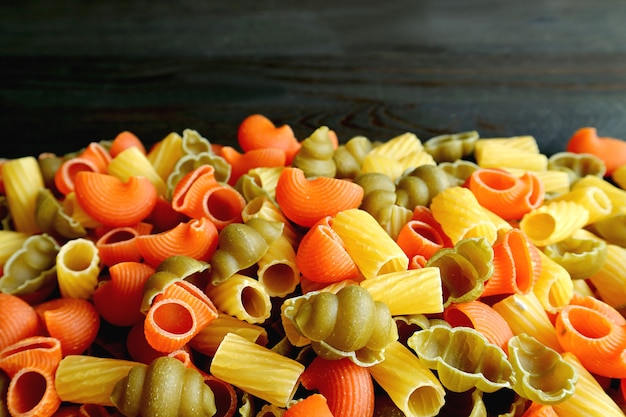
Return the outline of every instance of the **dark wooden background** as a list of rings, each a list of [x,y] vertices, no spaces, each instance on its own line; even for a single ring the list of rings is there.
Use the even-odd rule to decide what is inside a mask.
[[[626,2],[617,0],[536,0],[514,1],[481,0],[285,1],[236,0],[220,1],[92,1],[67,0],[3,1],[0,5],[0,157],[9,158],[49,151],[60,153],[77,150],[91,141],[113,138],[121,130],[131,130],[149,145],[173,131],[194,128],[214,143],[235,144],[237,125],[250,113],[263,113],[278,124],[289,123],[301,139],[322,124],[335,129],[343,142],[358,133],[380,141],[410,130],[424,140],[438,134],[477,129],[482,137],[534,134],[546,154],[563,150],[568,137],[580,126],[595,126],[602,135],[626,138]]]

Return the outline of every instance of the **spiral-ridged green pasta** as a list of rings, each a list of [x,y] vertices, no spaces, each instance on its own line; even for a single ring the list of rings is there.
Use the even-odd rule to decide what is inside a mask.
[[[214,395],[209,385],[204,383],[204,377],[197,370],[185,367],[183,363],[175,358],[166,356],[155,359],[149,366],[139,365],[132,368],[127,376],[116,384],[111,395],[111,399],[116,408],[126,417],[145,416],[176,417],[211,417],[217,412]]]
[[[326,292],[311,292],[301,296],[289,299],[283,311],[284,316],[289,319],[300,334],[311,341],[312,348],[318,355],[327,359],[337,359],[348,357],[360,366],[369,366],[384,360],[384,348],[398,338],[397,328],[386,304],[374,301],[367,290],[357,285],[347,285],[336,293]]]
[[[493,273],[493,249],[485,237],[478,238],[466,238],[461,240],[452,248],[443,248],[436,252],[426,263],[426,267],[439,267],[442,279],[444,308],[454,302],[462,302],[475,300],[481,295],[484,289],[484,283]]]
[[[46,233],[57,234],[65,238],[72,239],[86,236],[87,232],[81,223],[77,221],[67,214],[57,199],[48,188],[41,188],[38,193],[35,206],[35,220],[42,231]]]
[[[548,170],[557,170],[566,172],[570,179],[570,183],[572,183],[578,179],[590,175],[596,176],[602,178],[606,173],[606,167],[604,162],[598,157],[594,155],[586,153],[558,152],[548,158]]]
[[[441,191],[447,188],[457,185],[457,181],[445,171],[435,165],[425,164],[415,168],[398,178],[396,190],[398,204],[412,210],[417,206],[428,206],[434,197]]]
[[[333,157],[336,167],[336,172],[335,176],[338,178],[348,178],[353,179],[360,175],[363,162],[368,152],[372,150],[373,146],[371,141],[364,136],[355,136],[349,140],[344,144],[338,146],[334,153]]]
[[[590,237],[570,237],[544,247],[543,250],[544,254],[564,268],[570,275],[572,279],[586,279],[593,275],[600,270],[607,256],[607,244],[604,240]]]
[[[292,161],[292,166],[299,168],[304,172],[305,177],[309,178],[322,176],[327,177],[335,177],[336,171],[335,162],[333,158],[334,150],[334,145],[330,138],[330,129],[325,126],[321,126],[314,131],[310,136],[302,141],[300,149]]]
[[[594,222],[590,227],[591,230],[609,243],[626,248],[626,213],[618,213]]]
[[[479,138],[478,131],[466,131],[457,133],[440,135],[430,138],[423,144],[424,150],[430,154],[437,163],[447,162],[451,162],[465,158],[473,153],[475,144]]]

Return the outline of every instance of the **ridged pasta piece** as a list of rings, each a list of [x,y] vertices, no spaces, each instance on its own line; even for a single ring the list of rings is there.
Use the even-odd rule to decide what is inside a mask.
[[[617,245],[626,248],[626,210],[620,213],[614,214],[597,221],[590,225],[588,229],[594,232],[608,243]]]
[[[558,152],[550,156],[548,160],[548,169],[562,171],[567,173],[571,184],[578,179],[589,175],[593,175],[601,178],[605,176],[606,172],[606,166],[603,160],[595,155],[588,153],[577,153],[565,151]]]
[[[459,327],[451,328],[444,326],[436,325],[429,328],[415,332],[407,341],[409,347],[415,351],[420,361],[429,368],[437,371],[438,377],[444,387],[453,392],[464,392],[475,387],[483,392],[491,393],[503,388],[511,388],[514,381],[514,371],[506,356],[505,352],[499,347],[490,343],[481,333],[474,329],[466,327]]]
[[[85,238],[79,238],[68,241],[61,246],[56,257],[56,267],[58,284],[62,297],[87,299],[91,297],[97,285],[99,275],[101,270],[98,249],[93,241]]]
[[[61,194],[66,195],[74,191],[75,187],[74,181],[77,173],[82,171],[95,172],[102,172],[96,163],[88,159],[76,156],[64,160],[55,173],[54,180],[55,189],[59,191]]]
[[[30,235],[26,233],[10,230],[6,230],[2,229],[0,232],[0,265],[4,266],[8,259],[20,248]]]
[[[389,308],[391,316],[419,314],[431,314],[443,312],[442,281],[439,268],[428,267],[425,268],[381,274],[373,278],[361,281],[359,285],[368,290],[374,300],[385,303]]]
[[[618,186],[622,189],[626,189],[626,163],[615,169],[611,176],[612,181]]]
[[[133,132],[127,131],[120,131],[114,138],[111,142],[108,149],[110,154],[113,159],[119,154],[125,150],[129,148],[137,148],[141,153],[145,155],[147,153],[145,147],[142,142]]]
[[[149,364],[158,357],[167,356],[167,353],[158,351],[151,346],[146,339],[144,329],[145,319],[132,326],[128,332],[126,337],[125,346],[131,360],[145,364]]]
[[[396,241],[408,257],[412,258],[417,255],[421,255],[428,260],[434,253],[446,246],[445,235],[430,224],[423,221],[413,219],[406,223],[402,228],[398,234]]]
[[[54,382],[54,372],[47,370],[42,370],[34,366],[28,366],[19,370],[11,379],[7,393],[7,409],[12,417],[50,417],[57,411],[61,404],[61,400],[57,394]]]
[[[372,142],[367,137],[359,135],[351,138],[344,143],[340,144],[334,151],[333,158],[336,168],[336,178],[353,179],[362,173],[361,167],[366,156],[371,150],[373,146]]]
[[[269,221],[283,223],[283,228],[282,235],[289,240],[294,249],[299,246],[302,235],[302,233],[295,228],[282,213],[277,205],[270,200],[269,197],[259,196],[248,201],[241,214],[243,222],[246,223],[253,218],[260,218]]]
[[[438,166],[431,164],[423,164],[405,171],[403,175],[396,180],[396,196],[398,204],[402,205],[410,210],[414,210],[416,206],[430,206],[432,199],[442,191],[451,187],[460,185],[456,178],[452,176]]]
[[[301,146],[291,162],[291,166],[301,169],[307,178],[323,176],[334,178],[336,174],[336,166],[333,157],[336,145],[336,135],[326,126],[321,126],[314,131],[310,136],[301,141]]]
[[[41,231],[35,219],[35,209],[37,196],[40,189],[44,187],[44,181],[36,158],[29,156],[19,158],[6,161],[2,165],[2,181],[8,205],[16,231],[31,234],[39,233]]]
[[[37,313],[27,302],[17,296],[0,292],[0,328],[3,330],[0,333],[0,351],[11,345],[18,342],[23,339],[41,334],[41,327]]]
[[[218,317],[201,330],[188,344],[193,350],[212,357],[223,339],[229,333],[234,333],[262,346],[266,346],[268,337],[266,329],[258,325],[253,324],[224,313],[219,313]]]
[[[125,182],[111,175],[100,173],[81,171],[75,176],[75,189],[77,201],[89,216],[101,223],[112,227],[133,225],[143,220],[149,215],[156,203],[157,191],[153,184],[145,177],[132,176]]]
[[[237,411],[238,399],[237,393],[232,385],[212,375],[201,372],[204,376],[204,383],[210,387],[213,393],[215,398],[216,412],[213,417],[233,417]],[[244,400],[245,395],[242,395],[242,403]],[[239,410],[244,414],[242,409]]]
[[[107,167],[111,160],[110,148],[110,144],[106,144],[105,142],[90,142],[85,149],[76,154],[76,157],[82,158],[90,161],[94,163],[97,168],[97,172],[105,172]]]
[[[152,348],[160,352],[168,353],[181,348],[185,345],[199,332],[202,327],[192,307],[186,302],[177,298],[161,298],[152,304],[146,315],[144,326],[144,332],[146,340]]]
[[[438,135],[429,139],[423,143],[425,151],[432,155],[434,159],[437,163],[448,162],[453,162],[461,159],[465,159],[473,153],[475,145],[479,137],[478,131],[466,131],[457,133]]]
[[[308,179],[304,176],[304,172],[297,168],[287,167],[282,170],[276,188],[276,199],[284,215],[299,226],[310,227],[325,216],[333,216],[342,211],[359,207],[363,196],[363,189],[357,184],[339,179],[326,177],[318,177],[314,179]]]
[[[533,171],[542,171],[547,169],[548,157],[540,153],[537,142],[533,136],[526,135],[524,136],[516,136],[504,138],[480,138],[475,144],[474,155],[477,163],[480,167],[487,168],[518,168]]]
[[[566,269],[540,251],[541,263],[541,267],[539,276],[534,282],[532,292],[547,313],[555,314],[561,308],[569,304],[574,294],[574,283],[582,280],[572,281],[571,277]]]
[[[489,342],[501,348],[506,352],[508,342],[513,337],[513,333],[509,325],[500,314],[489,305],[479,300],[450,304],[443,312],[443,318],[453,327],[458,327],[462,326],[472,328],[476,330],[486,337]]]
[[[362,275],[366,278],[372,278],[381,274],[406,270],[408,265],[408,257],[397,244],[368,212],[360,209],[350,209],[339,212],[331,221],[331,228],[344,243],[346,250],[357,266]]]
[[[169,175],[178,161],[183,155],[182,138],[177,132],[171,132],[165,137],[156,143],[146,154],[148,160],[162,179],[166,181]]]
[[[121,262],[139,262],[142,258],[137,248],[135,239],[137,236],[151,233],[153,229],[153,224],[142,222],[134,226],[115,227],[110,229],[98,238],[95,242],[102,264],[108,267]]]
[[[40,229],[43,233],[48,233],[60,236],[64,238],[71,239],[80,237],[84,237],[87,233],[83,225],[75,219],[65,212],[61,203],[60,203],[49,188],[43,188],[38,191],[35,209],[35,219]]]
[[[284,150],[286,155],[286,164],[289,165],[300,148],[300,143],[296,138],[292,129],[289,125],[276,126],[268,117],[260,114],[253,114],[246,117],[240,124],[237,133],[238,144],[244,152],[254,149],[273,147]]]
[[[548,170],[544,171],[532,171],[534,175],[538,177],[543,186],[546,196],[549,197],[566,193],[570,191],[570,177],[566,172],[554,170]]]
[[[95,339],[100,328],[100,317],[96,309],[89,301],[78,298],[55,298],[44,302],[36,306],[35,310],[44,326],[46,334],[59,340],[61,344],[63,356],[83,353],[92,343]]]
[[[440,382],[431,370],[424,366],[412,352],[399,341],[394,341],[385,348],[385,360],[380,363],[367,368],[374,379],[385,391],[397,407],[408,417],[424,417],[435,416],[444,405],[446,392]]]
[[[212,166],[215,170],[215,177],[218,182],[227,183],[231,174],[231,168],[224,158],[215,154],[211,150],[198,153],[185,153],[176,163],[172,171],[166,179],[167,191],[166,198],[171,199],[173,191],[181,179],[188,174],[198,168],[204,165]],[[183,149],[185,146],[185,138],[183,138]]]
[[[134,366],[115,386],[111,394],[111,402],[126,416],[152,416],[157,415],[165,417],[210,417],[216,414],[215,396],[210,387],[204,383],[204,378],[201,373],[194,369],[186,368],[184,364],[177,359],[170,357],[162,357],[156,359],[147,366],[143,365]]]
[[[61,343],[58,339],[46,336],[32,336],[23,339],[6,347],[0,351],[0,367],[9,377],[13,377],[20,369],[27,367],[32,367],[44,372],[54,373],[62,357]]]
[[[284,167],[260,167],[251,169],[245,174],[241,176],[235,185],[235,187],[244,197],[247,202],[257,197],[266,197],[275,202],[275,193],[277,182]]]
[[[466,188],[456,186],[447,188],[438,193],[433,199],[430,208],[435,219],[442,227],[446,235],[450,238],[453,243],[456,243],[463,239],[475,237],[484,237],[491,244],[495,243],[497,236],[497,230],[496,226],[492,220],[486,213],[476,198],[470,190]]]
[[[71,191],[73,192],[68,193],[62,201],[63,210],[77,222],[87,229],[95,229],[100,227],[103,225],[98,221],[96,220],[87,213],[80,204],[77,199],[75,191]]]
[[[588,153],[596,156],[603,161],[606,168],[606,174],[610,176],[615,169],[626,162],[626,145],[623,140],[611,137],[602,137],[598,135],[596,128],[592,127],[583,127],[575,131],[567,142],[566,151],[576,153]]]
[[[161,196],[165,196],[167,191],[167,186],[165,182],[148,159],[144,151],[134,145],[122,150],[114,156],[106,168],[106,172],[124,182],[129,181],[130,177],[135,176],[135,177],[142,176],[148,179],[152,184],[156,190],[157,194]]]
[[[217,285],[209,284],[206,289],[206,292],[218,310],[252,324],[263,323],[270,317],[272,308],[270,296],[267,290],[258,280],[236,273]]]
[[[268,292],[271,297],[284,297],[294,292],[300,282],[300,272],[296,262],[296,252],[287,238],[281,235],[269,245],[268,251],[261,257],[257,263],[257,278],[261,284],[265,286]]]
[[[300,378],[305,368],[301,363],[270,350],[233,333],[228,333],[219,346],[210,365],[210,374],[258,398],[280,407],[287,407],[299,386]],[[267,369],[272,369],[272,384],[267,384]]]
[[[613,209],[612,214],[616,214],[624,211],[626,206],[626,190],[618,187],[606,180],[593,175],[588,175],[575,182],[572,186],[572,190],[593,186],[602,189],[606,194],[611,202]]]
[[[309,417],[313,415],[319,417],[334,417],[328,405],[326,398],[322,394],[314,393],[292,404],[283,415],[283,417]]]
[[[563,201],[550,202],[524,215],[519,224],[519,228],[523,231],[533,244],[537,246],[546,246],[563,240],[571,236],[577,231],[587,224],[589,213],[585,207],[575,202]]]
[[[588,211],[589,215],[586,226],[587,225],[595,223],[611,215],[613,207],[612,208],[612,203],[608,196],[601,188],[594,186],[589,186],[587,187],[579,187],[557,196],[551,199],[550,202],[561,201],[571,201],[579,204],[585,207]]]
[[[526,334],[521,334],[512,337],[508,344],[508,357],[515,371],[516,378],[513,388],[519,395],[536,403],[549,405],[563,402],[572,396],[575,392],[578,375],[574,367],[563,359],[559,353],[542,344],[534,338]]]
[[[220,150],[220,154],[231,166],[231,174],[228,182],[231,186],[235,185],[242,175],[246,174],[252,169],[262,167],[281,167],[285,166],[286,160],[286,154],[284,150],[277,148],[272,148],[252,149],[244,153],[239,152],[234,148],[229,146],[225,146]]]
[[[521,417],[558,417],[558,414],[554,410],[553,405],[547,405],[533,402],[525,411]]]
[[[626,305],[626,277],[623,272],[626,259],[626,248],[615,245],[608,244],[606,257],[605,261],[599,271],[589,277],[589,281],[593,284],[600,298],[609,305],[616,308]]]
[[[184,256],[188,256],[201,261],[208,261],[216,251],[218,243],[218,231],[215,225],[208,219],[203,217],[199,219],[192,219],[186,222],[180,223],[173,228],[156,234],[140,235],[135,238],[137,249],[146,263],[153,267],[157,267],[161,262],[170,257],[175,255]]]
[[[605,262],[608,250],[606,242],[601,239],[593,237],[577,236],[575,235],[544,247],[543,251],[546,255],[564,268],[569,274],[572,279],[586,279],[598,272],[602,267]]]

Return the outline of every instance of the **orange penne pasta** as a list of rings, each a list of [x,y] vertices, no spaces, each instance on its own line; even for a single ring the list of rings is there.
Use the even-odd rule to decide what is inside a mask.
[[[36,306],[35,310],[39,316],[49,336],[57,338],[61,344],[63,356],[71,354],[81,354],[88,348],[95,339],[100,327],[100,317],[97,311],[91,302],[83,299],[73,298],[55,298],[42,303]]]
[[[28,367],[34,367],[40,370],[48,372],[54,372],[59,363],[62,358],[61,342],[56,338],[44,336],[33,336],[21,340],[7,347],[0,351],[0,368],[6,372],[9,377],[13,377],[19,370]]]
[[[328,360],[318,356],[312,362],[304,371],[301,377],[301,382],[304,387],[310,390],[317,389],[328,401],[328,405],[333,416],[352,417],[372,416],[374,408],[374,389],[372,377],[367,369],[357,365],[348,358],[333,360]]]
[[[137,247],[145,262],[155,268],[164,260],[170,256],[179,255],[183,255],[191,257],[198,260],[208,261],[216,250],[218,242],[218,231],[215,225],[208,219],[204,217],[200,219],[193,219],[187,222],[180,223],[175,227],[169,230],[156,234],[142,235],[135,238]]]
[[[0,350],[17,342],[28,337],[40,335],[42,330],[38,316],[36,312],[31,305],[17,296],[0,292],[0,330]]]
[[[153,226],[148,223],[142,222],[134,226],[114,227],[103,234],[95,243],[102,263],[108,267],[121,262],[138,262],[142,259],[137,247],[135,237],[151,233]]]
[[[54,380],[54,372],[39,369],[31,366],[23,368],[16,373],[12,378],[8,388],[7,397],[7,407],[11,417],[50,417],[57,411],[61,404],[61,400],[56,392]]]
[[[111,143],[109,148],[109,152],[112,158],[116,156],[123,151],[131,147],[134,147],[138,149],[145,155],[147,152],[143,144],[139,138],[133,133],[129,131],[123,131],[118,133]]]
[[[148,279],[155,271],[152,267],[144,263],[131,261],[117,263],[111,266],[108,271],[111,279],[102,281],[93,293],[93,302],[96,309],[103,319],[112,324],[119,326],[130,326],[142,320],[143,314],[140,310],[143,297],[144,285]]]
[[[229,146],[225,146],[220,149],[220,154],[231,166],[231,175],[228,182],[231,185],[235,185],[237,181],[242,175],[247,173],[250,169],[262,167],[278,167],[285,166],[286,162],[286,154],[285,150],[277,148],[269,148],[251,149],[244,153],[239,152],[234,148]]]
[[[255,149],[272,148],[278,148],[284,150],[286,158],[285,164],[289,165],[301,146],[296,138],[292,129],[289,125],[284,125],[277,127],[270,119],[263,115],[259,114],[254,114],[245,118],[241,123],[238,129],[237,136],[239,146],[245,152]]]
[[[133,225],[142,221],[150,214],[156,203],[157,197],[157,192],[155,187],[146,177],[131,176],[126,183],[111,175],[100,173],[81,171],[76,174],[75,181],[75,189],[77,201],[87,214],[97,221],[105,225],[116,227]]]
[[[286,167],[281,173],[276,188],[276,199],[282,211],[288,219],[301,226],[310,227],[325,216],[333,216],[341,211],[352,208],[358,208],[363,198],[364,192],[362,187],[355,183],[334,178],[326,177],[320,177],[310,180],[305,177],[303,172],[300,168]]]
[[[312,226],[302,238],[296,251],[296,265],[301,274],[312,281],[322,283],[329,283],[347,280],[358,280],[360,273],[357,266],[346,250],[342,240],[336,232],[331,228],[332,216],[325,216]]]
[[[333,413],[330,411],[327,400],[322,394],[315,393],[310,395],[302,400],[297,402],[287,409],[287,410],[283,415],[283,417],[309,417],[313,416],[318,417],[333,417]]]

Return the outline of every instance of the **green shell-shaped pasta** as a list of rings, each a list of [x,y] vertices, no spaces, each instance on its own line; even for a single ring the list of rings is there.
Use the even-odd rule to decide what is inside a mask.
[[[515,372],[516,378],[513,388],[520,396],[541,404],[557,404],[572,396],[575,390],[578,374],[571,364],[564,360],[559,353],[548,347],[529,335],[522,333],[511,338],[508,343],[508,358]]]
[[[396,189],[397,199],[398,203],[411,210],[418,206],[428,206],[434,196],[444,189],[457,185],[456,179],[437,166],[429,164],[425,164],[417,167],[398,178]]]
[[[479,168],[477,164],[471,161],[465,160],[456,160],[458,161],[441,163],[437,166],[445,172],[450,176],[452,182],[459,186],[463,185],[473,172]]]
[[[626,213],[621,212],[595,222],[591,225],[590,229],[609,243],[617,245],[626,248]]]
[[[45,233],[29,236],[23,243],[21,248],[11,255],[7,260],[4,266],[4,274],[0,279],[0,292],[12,294],[29,294],[34,292],[56,280],[56,257],[60,249],[59,244],[49,235]]]
[[[601,268],[606,260],[608,247],[605,241],[597,238],[571,237],[549,245],[543,248],[544,254],[567,270],[572,279],[586,279],[598,272]]]
[[[475,145],[479,138],[478,131],[468,131],[450,134],[446,134],[433,137],[424,142],[424,150],[430,154],[437,163],[446,162],[451,162],[465,158],[473,153]]]
[[[436,325],[428,329],[415,332],[407,341],[408,345],[414,350],[422,363],[431,369],[436,370],[443,386],[454,392],[463,392],[475,388],[488,393],[494,392],[503,388],[511,388],[515,381],[513,367],[507,359],[505,352],[499,347],[491,343],[479,332],[472,328],[462,326],[453,328]]]
[[[35,220],[41,231],[52,234],[57,234],[65,238],[72,239],[82,237],[86,235],[86,230],[81,223],[74,219],[64,211],[60,203],[48,188],[41,188],[38,193],[35,205]]]
[[[274,201],[274,198],[258,183],[256,178],[252,175],[247,173],[240,176],[237,181],[234,187],[244,198],[247,203],[258,197],[264,197]]]
[[[211,165],[214,169],[214,177],[218,182],[225,183],[229,180],[231,173],[231,167],[225,159],[220,156],[208,151],[196,153],[188,153],[180,158],[166,180],[167,190],[167,196],[170,200],[174,190],[179,181],[186,175],[192,171],[203,165]]]
[[[485,237],[461,239],[453,248],[444,248],[439,250],[427,261],[426,267],[439,267],[443,286],[444,308],[453,303],[476,300],[483,292],[485,281],[490,278],[493,273],[493,249]]]
[[[204,378],[199,371],[187,367],[179,360],[172,357],[165,356],[155,359],[149,366],[139,365],[131,368],[128,375],[116,384],[111,395],[112,404],[126,417],[145,416],[176,417],[211,417],[217,413],[214,395],[210,387],[204,382]]]
[[[330,128],[323,126],[317,129],[307,138],[302,141],[300,149],[292,161],[292,166],[299,168],[302,170],[307,178],[324,176],[325,177],[335,177],[336,171],[335,163],[333,156],[335,150],[334,145],[330,137]]]
[[[349,140],[344,144],[338,146],[334,153],[333,157],[336,168],[336,178],[349,178],[353,179],[360,175],[363,162],[368,152],[372,150],[373,146],[371,141],[367,138],[363,136],[355,136]]]
[[[193,276],[208,270],[210,266],[207,262],[200,261],[188,256],[180,255],[176,255],[165,259],[158,265],[154,272],[148,279],[144,285],[144,290],[142,303],[140,308],[142,312],[147,313],[155,297],[165,291],[165,289],[175,282],[185,280],[193,281]]]
[[[304,337],[310,340],[313,350],[320,356],[330,360],[348,357],[355,363],[361,366],[371,366],[383,360],[385,347],[398,338],[397,327],[386,304],[374,301],[366,289],[357,285],[349,285],[340,289],[337,293],[325,292],[312,292],[288,300],[283,311],[284,316],[291,321],[298,332]]]
[[[280,222],[271,221],[260,218],[253,218],[244,223],[233,223],[228,225],[220,232],[217,249],[210,262],[211,266],[211,281],[213,285],[217,285],[236,273],[257,263],[269,249],[269,245],[281,235],[284,225]]]
[[[205,153],[212,153],[211,144],[209,140],[204,137],[197,131],[193,129],[183,129],[182,142],[181,146],[185,154],[193,154],[195,155]]]
[[[548,170],[557,170],[566,172],[570,179],[570,183],[572,183],[578,179],[590,175],[600,177],[604,177],[606,173],[606,167],[604,162],[598,157],[594,155],[586,153],[558,152],[548,158]]]

